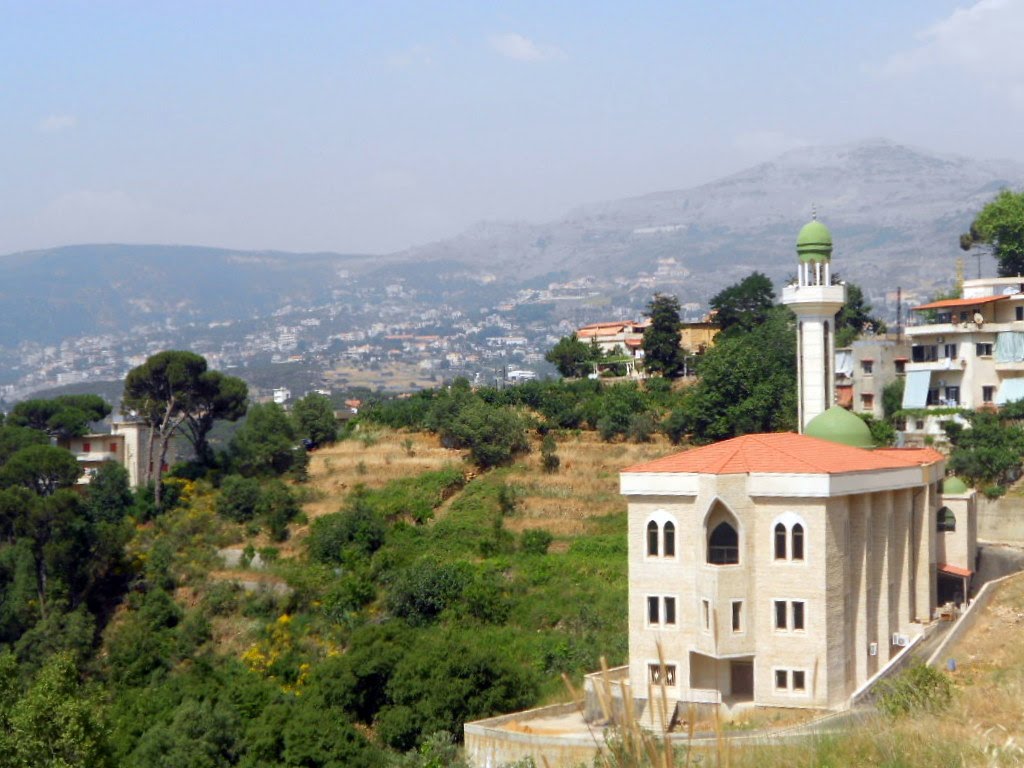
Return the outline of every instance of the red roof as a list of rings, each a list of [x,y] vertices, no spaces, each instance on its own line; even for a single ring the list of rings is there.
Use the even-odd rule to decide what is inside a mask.
[[[953,565],[945,564],[939,564],[938,569],[940,572],[964,578],[968,578],[973,575],[973,571]]]
[[[746,435],[625,468],[622,472],[633,473],[647,472],[721,474],[769,473],[776,474],[831,474],[904,468],[929,464],[942,460],[943,456],[932,449],[900,449],[866,450],[793,433],[766,433]]]
[[[937,301],[911,308],[916,311],[933,309],[966,307],[981,305],[998,301],[1008,298],[1008,296],[1002,295],[988,296],[964,299],[948,299]]]

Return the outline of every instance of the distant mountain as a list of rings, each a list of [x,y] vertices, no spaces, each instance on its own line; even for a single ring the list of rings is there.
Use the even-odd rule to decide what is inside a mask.
[[[671,257],[690,270],[689,281],[693,296],[705,295],[756,269],[778,280],[795,271],[794,241],[797,231],[815,209],[832,230],[836,241],[835,264],[842,275],[877,290],[898,285],[928,287],[938,278],[950,283],[958,251],[958,238],[978,210],[1001,188],[1024,186],[1024,165],[942,156],[882,140],[872,140],[849,145],[798,149],[739,173],[693,188],[582,206],[561,219],[544,224],[486,223],[448,240],[408,250],[404,256],[422,260],[449,258],[508,276],[530,277],[551,272],[610,277],[654,269],[658,260]]]
[[[25,339],[51,343],[72,335],[115,333],[154,323],[239,319],[268,314],[285,304],[329,302],[333,287],[349,279],[349,275],[380,262],[378,257],[236,251],[204,247],[141,245],[76,245],[0,256],[0,345],[12,345]]]
[[[0,256],[0,346],[11,346],[25,339],[49,343],[71,336],[128,331],[153,324],[239,320],[268,315],[284,306],[323,305],[339,298],[359,302],[361,281],[372,280],[379,286],[401,279],[417,288],[419,297],[480,308],[522,285],[544,286],[550,279],[592,276],[642,305],[654,288],[676,293],[685,301],[701,301],[756,268],[779,282],[795,271],[794,239],[814,208],[835,234],[835,269],[876,297],[898,285],[926,293],[952,283],[959,238],[977,211],[1002,187],[1024,187],[1024,165],[937,155],[879,139],[843,146],[798,149],[747,170],[698,187],[582,206],[558,220],[545,223],[487,222],[448,239],[384,256],[255,252],[184,246],[81,245]],[[631,285],[629,280],[642,272],[649,276]],[[972,258],[966,272],[975,273]]]

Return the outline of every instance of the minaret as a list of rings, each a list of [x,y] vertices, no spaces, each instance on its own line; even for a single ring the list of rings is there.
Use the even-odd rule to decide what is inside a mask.
[[[834,361],[835,316],[846,301],[845,285],[832,285],[830,262],[832,250],[831,231],[815,217],[800,230],[797,240],[798,272],[796,284],[784,287],[782,302],[791,308],[797,317],[798,403],[798,427],[802,434],[809,421],[835,404]]]

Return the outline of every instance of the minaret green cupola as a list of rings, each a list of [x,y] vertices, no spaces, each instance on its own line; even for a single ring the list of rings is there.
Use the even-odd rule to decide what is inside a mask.
[[[869,428],[864,420],[839,405],[834,405],[809,421],[804,428],[804,434],[821,439],[853,447],[864,448],[874,448],[874,443]]]
[[[814,216],[799,232],[797,238],[797,280],[783,289],[782,302],[791,308],[797,317],[798,395],[798,427],[803,433],[815,417],[825,414],[835,402],[834,362],[835,348],[835,316],[845,303],[845,285],[833,283],[831,271],[832,237],[829,229]],[[857,440],[862,441],[862,433],[858,430]],[[851,429],[854,422],[846,422]]]
[[[801,262],[829,261],[832,253],[832,234],[826,226],[815,218],[803,226],[797,237],[797,252]]]

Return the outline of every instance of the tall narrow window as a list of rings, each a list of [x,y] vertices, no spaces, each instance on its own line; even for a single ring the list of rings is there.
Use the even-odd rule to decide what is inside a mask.
[[[774,539],[775,559],[783,560],[786,559],[786,528],[782,523],[778,523],[775,527],[774,532]]]
[[[804,602],[800,601],[794,601],[792,604],[792,628],[795,630],[802,630],[805,628],[804,623]]]
[[[675,557],[675,527],[673,523],[669,521],[664,524],[663,531],[663,553],[665,557]]]
[[[708,600],[702,600],[702,604],[703,624],[705,629],[710,629],[710,604]]]
[[[788,670],[778,669],[780,670],[775,670],[775,688],[778,690],[788,690]]]
[[[674,597],[664,597],[664,623],[667,625],[675,625],[676,621],[676,601]]]
[[[792,527],[792,542],[791,551],[793,560],[804,560],[804,530],[802,524],[798,523]]]
[[[708,541],[707,563],[718,565],[738,564],[739,560],[738,553],[738,535],[735,529],[727,522],[721,522],[712,532]]]
[[[656,522],[652,521],[647,524],[647,554],[650,556],[657,556],[659,552],[658,531],[658,526]]]
[[[943,507],[938,511],[937,528],[937,532],[953,532],[956,528],[956,521],[955,514],[947,507]]]
[[[788,628],[787,615],[787,605],[785,601],[780,601],[774,601],[775,617],[775,628],[784,630]]]
[[[794,691],[805,691],[805,672],[802,670],[794,670],[792,673],[792,687]]]
[[[650,596],[647,598],[648,624],[654,625],[659,624],[660,620],[659,615],[659,597]]]
[[[732,601],[732,632],[738,632],[742,631],[742,601]]]

